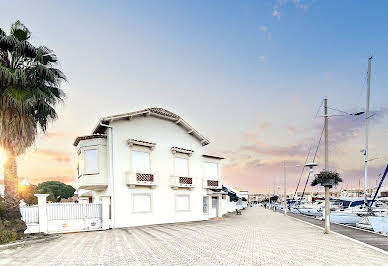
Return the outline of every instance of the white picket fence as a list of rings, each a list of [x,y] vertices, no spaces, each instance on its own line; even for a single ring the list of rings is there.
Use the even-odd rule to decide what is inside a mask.
[[[101,218],[101,213],[102,211],[101,204],[94,204],[90,203],[86,204],[70,203],[47,203],[47,212],[48,220],[56,220],[79,219]]]
[[[110,227],[109,210],[110,210],[109,203],[110,201],[108,197],[102,198],[102,203],[46,203],[47,194],[35,194],[38,198],[38,205],[32,206],[25,206],[20,208],[23,221],[25,221],[27,228],[26,233],[39,233],[37,232],[51,233],[72,232],[107,229]]]
[[[39,210],[38,205],[33,205],[35,206],[25,206],[20,208],[21,213],[22,217],[22,220],[27,224],[35,223],[39,223]]]

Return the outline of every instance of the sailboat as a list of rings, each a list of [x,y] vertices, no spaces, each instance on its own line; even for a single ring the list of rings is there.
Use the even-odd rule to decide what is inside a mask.
[[[382,211],[378,212],[374,211],[366,218],[375,232],[384,233],[384,234],[388,234],[388,209],[386,208],[385,207]],[[376,198],[384,180],[388,172],[388,164],[383,175],[381,179],[378,187],[373,198],[372,203]]]
[[[364,197],[363,204],[354,207],[350,207],[336,211],[330,213],[330,218],[331,222],[336,223],[348,224],[355,225],[358,223],[360,223],[363,218],[370,213],[372,209],[368,202],[367,192],[368,176],[368,128],[369,120],[370,90],[371,65],[372,58],[371,56],[368,61],[368,67],[367,90],[366,102],[365,121],[365,147],[362,151],[364,154],[365,159],[364,160]]]

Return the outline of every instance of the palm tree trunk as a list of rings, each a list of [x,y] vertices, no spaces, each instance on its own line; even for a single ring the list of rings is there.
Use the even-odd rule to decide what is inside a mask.
[[[5,208],[4,219],[9,222],[8,229],[16,233],[18,239],[21,237],[26,229],[26,224],[21,220],[21,216],[19,203],[18,188],[18,183],[17,170],[16,157],[13,152],[7,152],[6,158],[4,162],[4,186],[5,184],[4,198]]]

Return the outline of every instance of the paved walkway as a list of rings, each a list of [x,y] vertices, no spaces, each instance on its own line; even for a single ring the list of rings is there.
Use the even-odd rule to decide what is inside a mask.
[[[222,221],[212,221],[162,225],[93,232],[65,234],[60,238],[46,243],[39,243],[26,247],[0,252],[0,263],[7,265],[178,265],[372,265],[386,265],[388,261],[388,256],[369,248],[334,234],[324,235],[322,230],[278,213],[258,207],[246,209],[241,216],[232,215]]]

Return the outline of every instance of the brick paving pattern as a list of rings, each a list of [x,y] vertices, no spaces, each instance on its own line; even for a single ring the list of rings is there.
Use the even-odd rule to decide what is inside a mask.
[[[256,207],[244,211],[242,216],[230,215],[222,221],[209,221],[175,224],[170,224],[92,232],[65,234],[55,240],[44,243],[37,243],[30,246],[0,252],[0,264],[9,265],[388,265],[388,256],[369,248],[334,234],[324,235],[320,229],[275,212]]]

